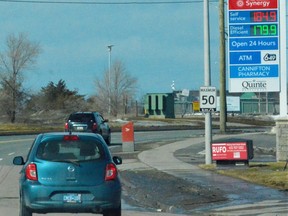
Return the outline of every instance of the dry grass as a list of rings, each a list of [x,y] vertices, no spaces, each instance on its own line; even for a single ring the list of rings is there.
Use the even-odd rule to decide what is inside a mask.
[[[271,162],[267,163],[250,163],[249,167],[248,168],[238,169],[240,168],[235,169],[231,168],[219,169],[214,165],[202,165],[200,166],[201,168],[210,170],[217,173],[245,180],[250,182],[255,183],[282,190],[288,190],[288,166],[285,171],[284,169],[286,162]]]
[[[0,135],[13,134],[30,134],[46,132],[53,131],[59,131],[63,130],[63,126],[61,129],[59,126],[54,126],[56,127],[44,125],[43,126],[27,124],[18,124],[20,123],[14,124],[10,124],[6,123],[4,124],[0,124]]]

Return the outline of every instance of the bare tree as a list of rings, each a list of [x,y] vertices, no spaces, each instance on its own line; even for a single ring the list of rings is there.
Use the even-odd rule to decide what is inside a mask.
[[[38,43],[34,43],[28,40],[27,35],[20,33],[17,37],[13,33],[7,37],[6,45],[7,47],[6,51],[0,53],[0,79],[2,87],[3,92],[6,92],[5,96],[10,102],[6,108],[11,122],[14,123],[16,118],[16,112],[18,107],[21,102],[21,96],[23,92],[22,85],[24,77],[22,73],[26,70],[32,69],[32,66],[36,63],[36,59],[40,52],[40,47]]]
[[[104,109],[106,109],[102,111],[107,111],[110,105],[112,115],[117,116],[121,110],[126,111],[127,102],[130,98],[131,101],[135,95],[135,92],[137,83],[137,79],[129,74],[126,70],[122,62],[117,60],[112,66],[110,71],[108,70],[104,72],[103,80],[97,79],[96,80],[97,100],[104,105]]]

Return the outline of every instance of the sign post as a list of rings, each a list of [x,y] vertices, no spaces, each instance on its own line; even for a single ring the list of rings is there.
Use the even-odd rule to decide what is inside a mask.
[[[280,49],[281,61],[280,65],[281,69],[281,80],[280,99],[280,116],[283,117],[287,117],[288,113],[287,112],[287,53],[287,42],[286,38],[287,32],[287,27],[286,23],[287,15],[286,8],[287,10],[287,1],[284,0],[279,2],[280,10],[280,24],[281,28],[280,35]]]
[[[205,86],[209,86],[211,85],[211,81],[210,54],[210,44],[209,15],[209,0],[203,0],[203,16],[204,26],[203,31],[204,29],[204,84]],[[206,164],[210,164],[212,163],[211,156],[211,150],[212,130],[212,117],[210,112],[206,112],[208,113],[205,113],[205,162]]]
[[[276,92],[280,91],[280,83],[279,64],[280,60],[279,43],[279,19],[278,0],[252,0],[248,1],[242,0],[228,0],[228,17],[229,53],[228,57],[229,61],[229,92]]]

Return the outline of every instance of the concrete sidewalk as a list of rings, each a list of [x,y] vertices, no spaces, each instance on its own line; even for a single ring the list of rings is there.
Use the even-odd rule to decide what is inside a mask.
[[[228,197],[229,201],[224,204],[210,204],[205,208],[197,209],[191,213],[192,215],[196,213],[203,215],[205,214],[214,215],[283,215],[288,216],[288,201],[287,197],[288,193],[249,183],[248,182],[220,175],[207,171],[203,170],[196,165],[189,163],[185,163],[174,156],[175,151],[187,148],[193,145],[198,145],[206,140],[202,137],[198,138],[192,138],[182,141],[176,142],[152,149],[141,152],[138,156],[139,160],[132,159],[123,161],[123,165],[119,166],[120,170],[137,170],[150,169],[152,168],[186,180],[208,187],[220,188]],[[226,135],[214,135],[213,140],[220,139],[228,136]]]

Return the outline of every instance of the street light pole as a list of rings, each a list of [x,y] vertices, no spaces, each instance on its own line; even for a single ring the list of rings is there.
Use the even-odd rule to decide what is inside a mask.
[[[108,75],[108,113],[110,117],[111,111],[111,57],[112,47],[115,45],[108,45],[107,48],[108,48],[109,56],[108,64],[109,68]]]

